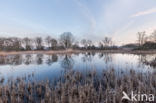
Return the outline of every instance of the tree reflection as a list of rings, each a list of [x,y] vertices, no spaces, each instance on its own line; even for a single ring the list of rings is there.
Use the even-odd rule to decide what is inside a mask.
[[[74,60],[72,59],[71,55],[66,54],[62,61],[61,62],[62,69],[63,68],[66,70],[72,69],[74,64]]]
[[[55,54],[51,55],[48,55],[46,62],[49,66],[50,65],[53,63],[58,61],[58,56]]]
[[[156,57],[150,62],[150,66],[154,67],[155,69],[156,67]]]
[[[24,64],[28,65],[32,63],[32,55],[28,54],[25,56],[25,59]]]
[[[112,54],[106,53],[99,53],[99,57],[100,59],[103,58],[103,59],[106,64],[110,62],[112,62],[113,59]]]
[[[91,52],[91,55],[94,57],[95,56],[95,52]]]
[[[154,55],[139,55],[139,60],[138,58],[139,66],[145,65],[148,65],[154,68],[156,68],[156,55],[152,54]]]
[[[5,64],[15,65],[19,65],[22,64],[22,59],[23,59],[21,55],[9,55],[11,56],[7,56],[7,58]]]
[[[140,54],[138,58],[138,67],[143,67],[144,65],[145,63],[146,65],[147,57],[146,55],[142,55]]]
[[[38,65],[42,64],[43,62],[43,54],[37,54],[36,56],[36,60],[38,61],[36,61]]]
[[[5,60],[6,62],[6,56],[0,56],[0,63],[1,65],[6,64]]]
[[[104,54],[105,53],[99,53],[99,58],[102,58]]]
[[[113,59],[112,56],[112,54],[106,53],[102,56],[104,56],[104,60],[106,64],[113,61],[111,60]]]
[[[85,56],[82,57],[82,61],[85,62],[91,62],[92,61],[92,57],[91,53],[87,53],[83,55]]]

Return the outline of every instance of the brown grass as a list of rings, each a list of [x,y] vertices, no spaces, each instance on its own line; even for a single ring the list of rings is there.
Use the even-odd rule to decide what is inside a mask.
[[[100,74],[101,76],[97,75],[96,71],[88,72],[86,73],[88,74],[83,74],[79,72],[70,71],[63,74],[65,75],[61,76],[60,77],[60,78],[50,83],[48,79],[46,82],[36,82],[35,80],[26,82],[26,78],[17,78],[16,81],[10,80],[9,80],[7,84],[3,85],[1,83],[0,88],[0,103],[129,103],[125,101],[121,102],[122,95],[122,91],[124,91],[130,94],[132,90],[136,93],[140,92],[149,94],[150,93],[156,95],[156,74],[155,72],[151,73],[136,73],[135,71],[131,70],[129,72],[125,73],[123,71],[116,73],[114,69],[111,69],[107,71],[105,70],[101,73]]]

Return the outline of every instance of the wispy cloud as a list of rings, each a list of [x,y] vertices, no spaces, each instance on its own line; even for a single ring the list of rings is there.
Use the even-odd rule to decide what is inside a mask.
[[[131,16],[132,17],[136,17],[140,16],[147,15],[151,14],[156,13],[156,8],[153,8],[151,9],[139,12],[136,13]]]
[[[96,27],[96,21],[94,16],[88,7],[82,3],[81,2],[80,0],[73,0],[81,9],[82,7],[82,11],[85,17],[89,20],[91,27],[91,31],[90,32],[94,31]]]

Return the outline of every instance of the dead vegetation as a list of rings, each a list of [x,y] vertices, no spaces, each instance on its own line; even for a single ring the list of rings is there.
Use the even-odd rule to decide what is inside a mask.
[[[135,71],[131,70],[125,73],[124,71],[117,72],[113,69],[108,69],[110,70],[103,70],[103,72],[99,74],[94,71],[87,72],[86,74],[78,72],[72,71],[65,72],[64,74],[57,79],[53,81],[52,82],[48,80],[44,82],[43,81],[37,82],[35,80],[31,81],[27,80],[26,77],[22,78],[18,78],[15,80],[8,80],[8,81],[5,85],[3,84],[4,80],[4,78],[2,78],[0,86],[0,103],[122,103],[121,99],[123,95],[122,94],[123,90],[127,93],[131,93],[132,90],[136,93],[140,92],[149,94],[150,93],[156,95],[156,74],[155,72],[151,73],[136,73]],[[127,101],[123,101],[123,103],[128,103]]]

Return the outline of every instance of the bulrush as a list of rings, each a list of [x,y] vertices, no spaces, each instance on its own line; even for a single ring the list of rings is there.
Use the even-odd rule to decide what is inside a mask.
[[[135,93],[152,94],[156,95],[156,72],[144,73],[134,72],[136,71],[132,70],[125,72],[122,71],[117,73],[114,69],[110,69],[108,70],[104,70],[99,76],[94,69],[94,71],[88,71],[86,75],[80,72],[70,71],[66,71],[63,76],[61,76],[53,81],[52,82],[48,80],[46,82],[40,81],[36,82],[36,80],[28,79],[26,78],[30,78],[30,75],[24,77],[25,79],[23,79],[19,77],[13,81],[14,80],[10,80],[5,84],[1,84],[0,87],[0,103],[126,103],[121,101],[122,97],[122,92],[124,91],[129,94],[132,90]]]
[[[1,97],[0,98],[0,103],[3,103],[3,101]]]
[[[38,88],[38,94],[41,99],[42,93],[42,88],[41,83]]]
[[[32,87],[31,83],[29,81],[28,86],[27,90],[28,88],[28,92],[30,92]]]
[[[47,103],[49,100],[51,95],[51,91],[48,85],[46,83],[45,92],[45,102]]]
[[[2,97],[2,86],[0,84],[0,97]]]
[[[16,97],[12,95],[11,94],[11,98],[10,99],[12,103],[15,103],[16,101]]]
[[[0,81],[1,85],[4,81],[4,77],[2,77]]]

